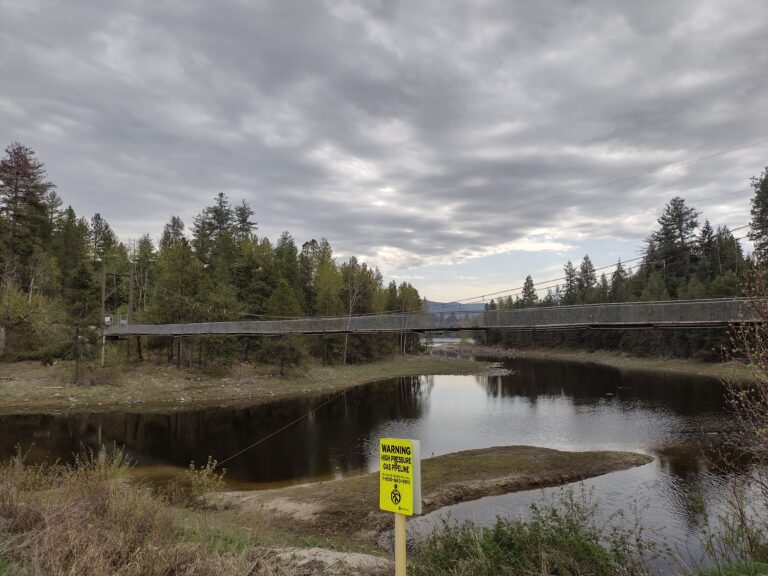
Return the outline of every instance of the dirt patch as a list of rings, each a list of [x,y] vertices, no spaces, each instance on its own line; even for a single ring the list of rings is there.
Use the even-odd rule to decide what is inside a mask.
[[[362,553],[338,551],[324,548],[313,547],[311,548],[293,548],[277,549],[273,551],[272,556],[280,566],[288,568],[298,574],[333,576],[341,576],[351,574],[363,576],[376,576],[393,573],[393,562],[386,558]]]
[[[424,460],[422,464],[422,494],[423,512],[428,513],[443,507],[488,496],[557,485],[581,480],[610,472],[646,464],[653,459],[647,455],[622,452],[567,452],[527,446],[510,446],[464,451]],[[212,502],[242,517],[244,512],[259,510],[259,514],[250,516],[259,522],[267,522],[297,536],[310,533],[320,538],[334,538],[344,534],[348,540],[362,544],[374,544],[379,534],[390,527],[392,516],[378,511],[378,473],[358,477],[255,492],[231,492],[212,495]]]

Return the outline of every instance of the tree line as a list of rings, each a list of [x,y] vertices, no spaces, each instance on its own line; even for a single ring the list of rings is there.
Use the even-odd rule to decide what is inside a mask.
[[[739,237],[726,226],[713,227],[708,218],[701,222],[701,213],[680,197],[673,197],[662,211],[657,221],[658,226],[646,239],[641,255],[630,264],[619,261],[612,270],[602,271],[596,269],[588,254],[577,265],[570,261],[565,264],[562,277],[558,286],[547,288],[545,295],[539,296],[533,278],[528,275],[519,294],[491,300],[485,310],[502,310],[540,306],[548,306],[688,299],[736,297],[745,295],[745,280],[768,258],[768,167],[760,175],[752,178],[751,221]],[[712,330],[631,331],[592,331],[537,333],[492,332],[487,335],[487,342],[512,346],[547,346],[621,350],[633,353],[714,359],[719,357],[721,348],[729,343],[728,331],[724,329]],[[754,242],[752,255],[746,256],[740,241],[747,237]]]
[[[245,200],[235,204],[222,192],[187,225],[177,216],[170,217],[157,243],[147,234],[132,242],[120,241],[106,219],[97,212],[88,220],[64,204],[33,150],[17,142],[8,146],[0,163],[0,268],[2,291],[0,302],[0,354],[7,359],[45,359],[94,356],[102,306],[112,322],[169,323],[319,316],[336,316],[420,310],[424,304],[417,290],[407,282],[384,284],[380,271],[353,257],[340,262],[326,239],[306,241],[300,247],[287,231],[274,241],[258,234],[253,209]],[[125,345],[124,352],[138,358],[149,352],[166,354],[169,361],[200,365],[254,359],[290,365],[310,354],[328,363],[356,363],[418,348],[419,340],[413,335],[352,335],[278,338],[234,337],[160,338],[137,339]]]

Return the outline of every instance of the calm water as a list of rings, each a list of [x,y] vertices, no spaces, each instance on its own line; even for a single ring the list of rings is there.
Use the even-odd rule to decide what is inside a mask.
[[[655,536],[699,557],[697,531],[700,509],[691,494],[703,495],[705,503],[724,478],[712,469],[704,455],[731,426],[720,383],[714,379],[621,371],[606,367],[540,360],[516,360],[505,363],[514,373],[501,377],[442,376],[399,379],[359,387],[253,449],[227,463],[228,476],[234,486],[255,488],[356,474],[377,468],[377,439],[383,435],[420,438],[423,457],[498,445],[523,444],[568,450],[625,450],[649,453],[656,459],[646,466],[603,476],[585,483],[595,488],[595,497],[605,514],[636,501],[644,524],[657,532]],[[190,461],[204,462],[209,455],[222,460],[302,415],[322,400],[283,402],[265,407],[231,410],[220,409],[159,415],[124,414],[57,416],[17,416],[0,418],[0,459],[12,453],[16,444],[31,446],[34,457],[58,457],[66,460],[81,444],[97,446],[100,429],[103,442],[123,445],[140,466],[155,476],[173,473],[174,467],[186,467]],[[487,498],[449,508],[453,518],[489,523],[498,515],[525,515],[530,504],[542,497],[541,491]],[[415,531],[427,531],[436,514],[412,523]],[[654,566],[662,572],[670,566],[661,561]]]

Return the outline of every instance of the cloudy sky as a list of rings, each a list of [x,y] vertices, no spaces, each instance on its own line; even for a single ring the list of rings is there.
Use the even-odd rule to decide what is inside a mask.
[[[287,228],[300,241],[327,236],[340,257],[355,254],[379,266],[387,278],[408,279],[431,299],[447,301],[517,286],[529,272],[537,281],[559,275],[563,262],[589,253],[597,266],[636,256],[665,202],[679,194],[714,222],[735,228],[748,223],[749,178],[768,164],[768,3],[763,0],[533,1],[344,1],[252,0],[209,2],[201,0],[97,2],[29,0],[0,0],[0,145],[18,140],[36,150],[64,199],[82,214],[102,213],[125,240],[147,232],[156,237],[173,213],[189,222],[220,191],[253,204],[261,233],[274,237]]]

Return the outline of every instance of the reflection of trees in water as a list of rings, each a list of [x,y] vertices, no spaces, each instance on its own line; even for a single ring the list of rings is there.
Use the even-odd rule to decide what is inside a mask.
[[[704,439],[700,442],[685,442],[659,447],[653,451],[658,460],[658,465],[666,474],[675,479],[667,498],[668,505],[674,508],[676,516],[683,519],[691,532],[699,530],[703,521],[716,515],[720,492],[737,478],[744,477],[750,473],[752,465],[745,453],[739,453],[727,443],[721,434],[710,439]]]
[[[653,373],[615,368],[601,365],[562,361],[527,359],[516,359],[504,363],[513,373],[506,376],[476,377],[479,383],[491,397],[524,397],[534,405],[539,397],[565,396],[571,399],[575,405],[591,405],[598,401],[607,399],[618,402],[641,403],[648,406],[668,409],[679,415],[695,415],[704,412],[725,412],[726,404],[723,386],[717,379],[705,377],[664,372]]]
[[[0,458],[6,458],[14,452],[14,445],[30,446],[30,440],[36,440],[36,454],[67,460],[83,444],[95,447],[101,425],[103,442],[121,444],[144,465],[168,463],[186,467],[190,461],[204,462],[210,454],[220,461],[300,417],[331,397],[312,400],[283,401],[257,407],[238,409],[216,409],[166,414],[116,414],[53,416],[24,416],[0,418]],[[231,478],[255,481],[280,481],[320,475],[366,467],[369,450],[358,441],[387,420],[421,418],[435,382],[430,378],[412,377],[376,383],[351,389],[336,400],[226,464]]]

